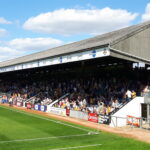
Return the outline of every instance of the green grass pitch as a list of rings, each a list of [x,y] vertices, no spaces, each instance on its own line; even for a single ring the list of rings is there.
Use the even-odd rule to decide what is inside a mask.
[[[4,106],[0,106],[0,150],[61,150],[65,149],[88,150],[150,150],[150,144],[149,144],[131,139],[118,136],[114,134],[111,134],[100,131],[98,134],[94,134],[96,130],[94,130],[73,124],[65,122],[47,118],[39,115],[32,114],[12,108],[9,108]],[[92,133],[93,134],[89,134],[89,132]]]

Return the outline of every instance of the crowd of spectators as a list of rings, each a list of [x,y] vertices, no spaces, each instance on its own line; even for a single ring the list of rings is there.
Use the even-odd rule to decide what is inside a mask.
[[[83,100],[79,95],[77,98],[71,98],[73,94],[69,97],[67,97],[63,99],[54,105],[55,107],[67,109],[78,111],[87,112],[87,113],[91,112],[92,113],[108,115],[115,110],[120,108],[121,107],[126,103],[130,101],[132,99],[136,97],[136,93],[137,92],[133,91],[132,92],[128,90],[125,94],[125,98],[126,97],[124,100],[122,99],[121,98],[119,102],[117,98],[113,98],[109,101],[105,101],[105,98],[97,99],[95,104],[94,99],[91,99],[91,102],[93,103],[86,102],[88,101],[84,98]],[[129,92],[131,93],[131,98],[129,93]]]
[[[82,111],[87,112],[95,112],[101,114],[109,114],[115,109],[117,109],[125,103],[136,97],[136,95],[140,95],[143,90],[149,89],[149,87],[140,80],[127,78],[123,76],[119,78],[112,75],[102,76],[96,76],[92,75],[92,76],[83,77],[79,78],[66,78],[68,79],[62,78],[58,79],[58,78],[43,79],[34,81],[30,80],[12,81],[0,81],[0,91],[9,94],[13,101],[13,103],[20,102],[29,101],[33,104],[48,105],[54,101],[67,93],[71,94],[54,105],[54,107],[64,108],[68,108],[74,110]]]

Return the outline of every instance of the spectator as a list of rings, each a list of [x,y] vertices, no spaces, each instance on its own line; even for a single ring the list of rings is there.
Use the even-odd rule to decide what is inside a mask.
[[[131,95],[131,96],[133,100],[136,96],[136,93],[133,89]]]
[[[127,102],[128,101],[130,101],[132,97],[132,94],[130,90],[128,89],[126,93]]]

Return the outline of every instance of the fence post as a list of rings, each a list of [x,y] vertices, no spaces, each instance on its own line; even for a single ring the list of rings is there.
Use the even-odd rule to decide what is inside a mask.
[[[141,116],[140,121],[140,128],[142,128],[142,126],[143,118]]]
[[[132,122],[131,126],[133,129],[133,119],[132,117]]]
[[[117,121],[118,117],[116,117],[116,128],[117,126]]]
[[[148,124],[150,124],[150,104],[147,104],[147,116]]]

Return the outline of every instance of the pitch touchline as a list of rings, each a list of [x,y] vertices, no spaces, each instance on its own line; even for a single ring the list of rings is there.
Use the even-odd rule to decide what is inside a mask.
[[[17,110],[8,108],[1,106],[0,107],[2,108],[16,112],[30,116],[34,116],[33,117],[45,120],[53,122],[67,126],[78,129],[82,130],[83,131],[90,132],[94,132],[93,131],[79,127],[64,123],[60,121],[56,121],[48,118],[44,118],[40,116],[35,115],[27,113]],[[98,134],[99,133],[95,132],[94,133]]]
[[[62,138],[75,137],[86,136],[91,134],[78,134],[80,135],[75,135],[61,136],[47,137],[40,138],[26,139],[22,139],[12,140],[4,141],[0,141],[0,144],[5,143],[9,143],[18,142],[31,141],[42,140],[49,139]]]
[[[72,149],[82,148],[89,147],[99,146],[103,144],[94,144],[92,145],[80,146],[72,147],[64,148],[52,149],[48,149],[51,150],[59,150]]]

